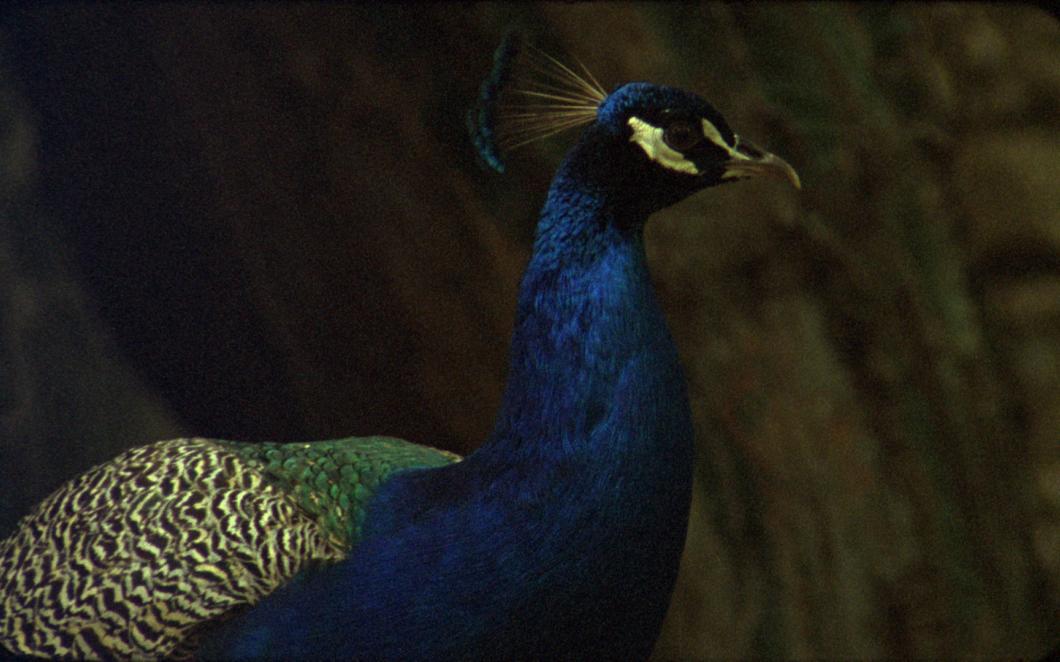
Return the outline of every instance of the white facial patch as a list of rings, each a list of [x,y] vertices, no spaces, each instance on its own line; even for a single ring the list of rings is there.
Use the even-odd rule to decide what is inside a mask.
[[[696,175],[701,174],[697,167],[680,153],[667,145],[663,137],[664,130],[648,123],[636,117],[630,117],[628,123],[632,130],[631,141],[639,145],[650,159],[671,170]],[[731,159],[749,160],[749,158],[725,142],[717,128],[709,121],[701,118],[703,135],[709,141],[726,152]],[[739,137],[734,140],[739,145]]]
[[[698,168],[681,154],[667,145],[663,139],[663,129],[652,125],[636,117],[630,117],[628,123],[632,130],[631,141],[639,145],[650,159],[669,169],[676,171],[694,175],[700,174]]]
[[[701,119],[704,136],[718,147],[726,151],[731,158],[747,158],[737,152],[734,148],[727,144],[716,127],[706,119]],[[739,144],[739,139],[736,135],[734,143]]]

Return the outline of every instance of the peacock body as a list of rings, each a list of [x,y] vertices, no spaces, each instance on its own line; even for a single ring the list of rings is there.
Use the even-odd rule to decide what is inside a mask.
[[[493,432],[467,459],[395,439],[381,437],[297,444],[246,444],[202,439],[176,440],[134,449],[68,483],[25,518],[15,534],[0,544],[0,643],[13,652],[52,656],[259,658],[468,659],[641,658],[649,656],[667,608],[686,531],[692,481],[693,435],[686,388],[674,345],[650,284],[641,230],[651,214],[711,185],[764,173],[799,182],[789,165],[737,137],[708,102],[682,90],[645,83],[628,83],[607,94],[557,62],[577,89],[557,97],[555,86],[527,94],[561,101],[551,116],[536,109],[514,115],[524,123],[514,134],[493,129],[496,112],[480,113],[479,149],[494,167],[501,164],[499,151],[482,145],[514,145],[563,127],[589,123],[555,175],[539,221],[531,260],[520,286],[508,382]],[[491,105],[516,49],[507,42],[484,92]]]

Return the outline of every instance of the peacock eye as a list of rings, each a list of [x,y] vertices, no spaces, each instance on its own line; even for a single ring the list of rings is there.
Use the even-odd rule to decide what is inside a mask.
[[[698,126],[690,121],[681,119],[671,122],[665,129],[663,133],[663,138],[667,145],[673,149],[682,152],[686,151],[696,146],[703,138],[702,132]]]

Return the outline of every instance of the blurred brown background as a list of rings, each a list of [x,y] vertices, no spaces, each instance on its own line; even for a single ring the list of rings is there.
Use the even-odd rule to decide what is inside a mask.
[[[502,389],[515,290],[547,183],[572,135],[526,148],[503,178],[478,167],[464,129],[464,117],[504,28],[516,23],[537,31],[549,52],[577,55],[607,85],[640,78],[690,88],[712,100],[736,130],[790,160],[803,176],[801,195],[766,181],[723,186],[658,215],[648,228],[649,259],[690,379],[699,446],[698,484],[682,576],[657,654],[658,658],[1035,656],[1060,643],[1060,34],[1057,20],[1039,9],[1006,5],[659,5],[25,5],[4,11],[0,39],[0,535],[56,484],[133,444],[185,434],[244,439],[302,440],[382,432],[467,453],[486,435]]]

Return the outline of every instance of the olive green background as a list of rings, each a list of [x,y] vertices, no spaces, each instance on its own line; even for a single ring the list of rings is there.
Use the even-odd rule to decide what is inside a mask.
[[[463,121],[503,31],[513,23],[530,29],[548,52],[583,61],[606,86],[638,78],[692,89],[714,102],[737,132],[788,159],[803,177],[801,194],[764,180],[710,190],[656,216],[646,229],[650,266],[689,378],[700,456],[688,543],[674,602],[656,652],[658,658],[1036,656],[1060,643],[1060,33],[1056,18],[1036,8],[1005,5],[734,5],[626,4],[222,5],[22,5],[3,14],[0,40],[0,533],[59,482],[133,444],[185,434],[241,439],[298,440],[384,433],[467,453],[487,434],[502,390],[517,281],[528,256],[536,212],[571,134],[521,149],[504,177],[484,170],[474,159]]]

